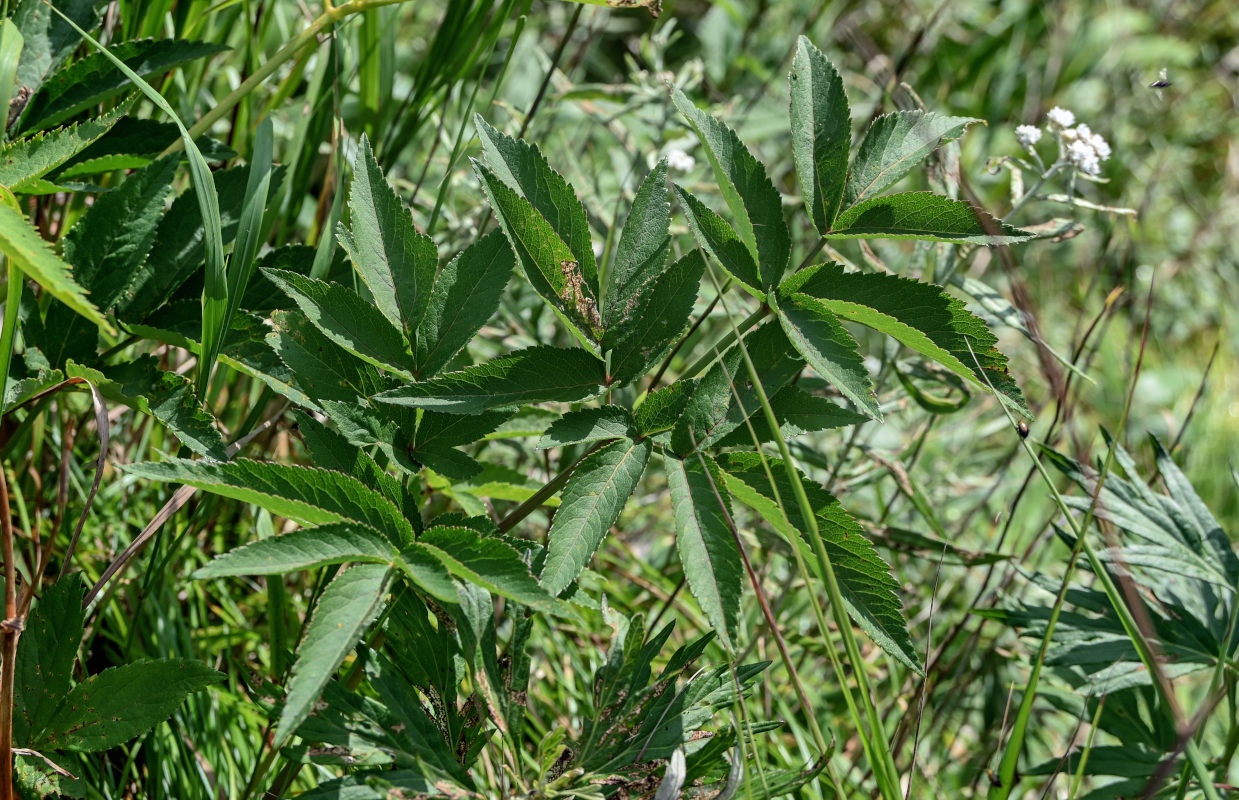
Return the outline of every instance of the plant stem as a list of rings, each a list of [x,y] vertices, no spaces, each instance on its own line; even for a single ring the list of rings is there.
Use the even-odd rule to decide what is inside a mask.
[[[14,797],[13,785],[12,718],[15,682],[15,659],[22,623],[17,614],[16,589],[16,572],[14,558],[13,533],[6,476],[0,464],[0,546],[3,550],[5,590],[5,618],[0,624],[3,634],[3,663],[0,667],[0,800],[10,800]],[[6,318],[16,315],[9,312],[16,309],[11,306],[6,309]]]

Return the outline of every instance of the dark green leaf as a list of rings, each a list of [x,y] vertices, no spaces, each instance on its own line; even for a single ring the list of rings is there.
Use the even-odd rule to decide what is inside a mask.
[[[375,304],[391,324],[411,341],[415,341],[415,333],[426,311],[437,269],[437,253],[433,240],[415,229],[411,215],[393,189],[388,185],[374,156],[367,137],[363,135],[360,140],[349,198],[352,229],[341,228],[338,238],[370,292]]]
[[[11,19],[18,27],[23,38],[23,45],[17,83],[33,91],[39,87],[48,73],[57,68],[80,44],[80,36],[60,15],[49,12],[42,0],[20,0]],[[63,0],[55,6],[79,27],[89,29],[93,28],[106,5],[102,0]]]
[[[671,241],[669,233],[670,213],[667,190],[667,163],[661,159],[639,187],[621,233],[613,264],[606,274],[606,287],[601,315],[606,334],[603,347],[611,348],[609,343],[624,337],[634,328],[640,329],[647,321],[637,311],[637,300],[663,271],[670,251]]]
[[[377,401],[458,414],[470,414],[490,409],[544,401],[572,402],[595,395],[605,380],[603,364],[585,350],[536,346],[521,350],[463,370],[389,391],[375,397]]]
[[[13,740],[19,746],[28,746],[39,738],[68,693],[74,665],[83,634],[85,613],[82,607],[85,589],[80,577],[70,576],[45,589],[27,619],[25,630],[20,639],[14,669]]]
[[[432,377],[445,367],[467,344],[496,311],[514,265],[512,250],[500,231],[493,231],[472,244],[446,266],[435,281],[426,312],[416,332],[415,358],[418,377]]]
[[[634,435],[632,415],[622,406],[607,405],[601,407],[570,412],[550,425],[536,445],[536,449],[543,449],[622,438],[630,438]]]
[[[872,385],[855,341],[833,313],[806,295],[795,295],[780,303],[778,311],[779,320],[789,340],[815,371],[837,388],[864,413],[875,419],[881,419],[881,413]]]
[[[300,313],[277,311],[272,316],[272,330],[266,337],[267,343],[292,372],[299,387],[317,401],[332,400],[351,403],[390,387],[390,383],[385,374],[371,363],[356,357],[323,334]]]
[[[943,143],[960,137],[968,125],[982,120],[972,118],[947,116],[915,110],[897,112],[878,117],[869,128],[858,150],[849,175],[844,200],[846,206],[852,206],[875,198],[906,175],[927,156]]]
[[[323,591],[311,615],[293,667],[284,707],[280,715],[273,747],[279,748],[289,739],[309,713],[323,688],[381,610],[385,601],[390,568],[379,564],[358,564],[342,570]]]
[[[666,464],[677,531],[676,541],[682,567],[690,588],[725,649],[733,652],[738,645],[737,630],[742,581],[741,555],[730,527],[730,506],[716,467],[709,461],[709,473],[697,456],[686,462],[668,457]]]
[[[315,465],[322,468],[340,471],[374,487],[395,504],[403,516],[412,520],[416,526],[419,520],[417,499],[411,490],[381,469],[373,457],[348,441],[340,434],[328,428],[310,415],[296,410],[297,428],[309,449]]]
[[[763,300],[760,275],[755,257],[736,232],[718,215],[694,196],[676,185],[676,191],[692,232],[700,247],[716,261],[748,291],[756,297]]]
[[[796,55],[789,75],[792,148],[800,187],[815,227],[823,235],[829,231],[841,205],[848,167],[848,156],[851,138],[849,107],[841,78],[831,62],[805,37],[798,38]]]
[[[176,123],[124,116],[107,132],[73,157],[53,174],[56,181],[120,170],[139,169],[155,161],[166,148],[179,140],[180,134]],[[205,158],[214,164],[237,158],[237,153],[219,141],[204,135],[194,140]]]
[[[673,428],[691,398],[695,393],[698,382],[695,378],[685,378],[667,386],[649,393],[636,411],[634,417],[638,431],[644,436],[650,436]]]
[[[12,141],[0,149],[0,183],[16,193],[30,191],[39,179],[51,172],[107,133],[128,108],[127,104],[94,119],[46,132],[41,132],[29,138]]]
[[[561,614],[566,612],[538,583],[531,573],[529,567],[514,549],[499,539],[480,535],[476,530],[460,527],[439,527],[429,529],[417,543],[442,561],[452,574],[486,590],[544,613]]]
[[[781,198],[762,165],[745,146],[733,130],[720,121],[696,108],[680,89],[673,91],[673,102],[685,116],[700,138],[720,189],[734,220],[740,238],[757,264],[761,281],[754,286],[767,290],[778,284],[786,268],[790,252],[790,238],[783,215]]]
[[[868,418],[838,405],[825,398],[810,394],[798,386],[787,386],[768,399],[779,423],[779,437],[790,438],[808,432],[824,430],[864,423]],[[720,447],[753,446],[754,433],[758,443],[774,441],[776,435],[770,428],[763,413],[751,413],[752,435],[746,426],[741,426],[715,443]]]
[[[263,274],[290,296],[309,319],[325,336],[349,352],[381,369],[410,378],[414,366],[405,337],[378,310],[352,291],[339,284],[328,283],[295,273],[276,270],[264,270]]]
[[[828,238],[836,239],[857,238],[889,238],[996,245],[1016,243],[1030,238],[1031,234],[997,220],[982,210],[967,203],[927,192],[911,192],[873,198],[848,208],[839,215]]]
[[[716,433],[725,422],[733,398],[732,389],[737,369],[741,361],[740,350],[732,348],[708,370],[700,380],[673,428],[671,439],[671,450],[681,457],[687,456],[703,446],[707,439]]]
[[[198,662],[181,659],[140,661],[108,669],[79,683],[64,697],[58,712],[48,724],[44,738],[33,743],[37,748],[95,752],[119,745],[150,729],[170,716],[188,695],[223,679],[225,675]]]
[[[626,334],[609,344],[611,351],[610,368],[612,382],[624,382],[636,379],[644,374],[667,355],[687,328],[705,265],[704,259],[699,251],[694,251],[675,262],[653,281],[653,285],[633,298],[631,311],[633,320],[638,321]]]
[[[336,564],[355,562],[391,565],[398,554],[395,546],[378,532],[356,523],[333,523],[257,540],[218,556],[205,566],[195,571],[191,577],[196,580],[228,576],[251,575],[272,575]]]
[[[652,443],[647,439],[637,442],[623,438],[592,453],[574,471],[562,493],[562,502],[556,513],[548,535],[548,554],[540,579],[543,587],[551,596],[558,596],[579,576],[610,529],[614,525],[642,475],[652,450]]]

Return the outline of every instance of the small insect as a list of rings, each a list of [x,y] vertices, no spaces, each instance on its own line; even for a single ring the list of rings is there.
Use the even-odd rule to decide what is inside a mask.
[[[1017,431],[1021,439],[1026,439],[1029,434],[1029,428],[1026,422],[1021,421],[1016,424]]]
[[[1164,68],[1160,70],[1158,79],[1150,84],[1149,83],[1150,88],[1161,90],[1172,86],[1172,83],[1168,75],[1168,70]]]

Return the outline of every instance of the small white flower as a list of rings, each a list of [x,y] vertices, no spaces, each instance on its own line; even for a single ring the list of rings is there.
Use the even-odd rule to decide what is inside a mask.
[[[1111,154],[1111,147],[1100,134],[1093,134],[1087,140],[1101,161],[1107,160]]]
[[[1083,141],[1088,142],[1093,135],[1090,127],[1086,123],[1082,123],[1076,126],[1075,131],[1077,138]]]
[[[1064,128],[1068,128],[1075,124],[1075,116],[1072,111],[1056,106],[1047,113],[1047,119],[1052,124]]]
[[[684,151],[677,148],[667,152],[666,156],[669,167],[673,170],[683,173],[690,171],[695,165],[695,159]]]
[[[1017,127],[1015,132],[1017,140],[1022,147],[1031,150],[1042,137],[1042,130],[1036,126],[1024,124]]]
[[[1078,139],[1070,143],[1067,149],[1067,157],[1080,171],[1092,175],[1099,175],[1101,170],[1098,154],[1089,143]]]

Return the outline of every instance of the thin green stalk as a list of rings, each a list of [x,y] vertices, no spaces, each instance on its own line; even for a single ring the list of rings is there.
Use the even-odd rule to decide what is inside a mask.
[[[3,412],[3,396],[5,392],[14,348],[24,274],[9,261],[7,265],[7,288],[2,332],[0,330],[0,412]]]

